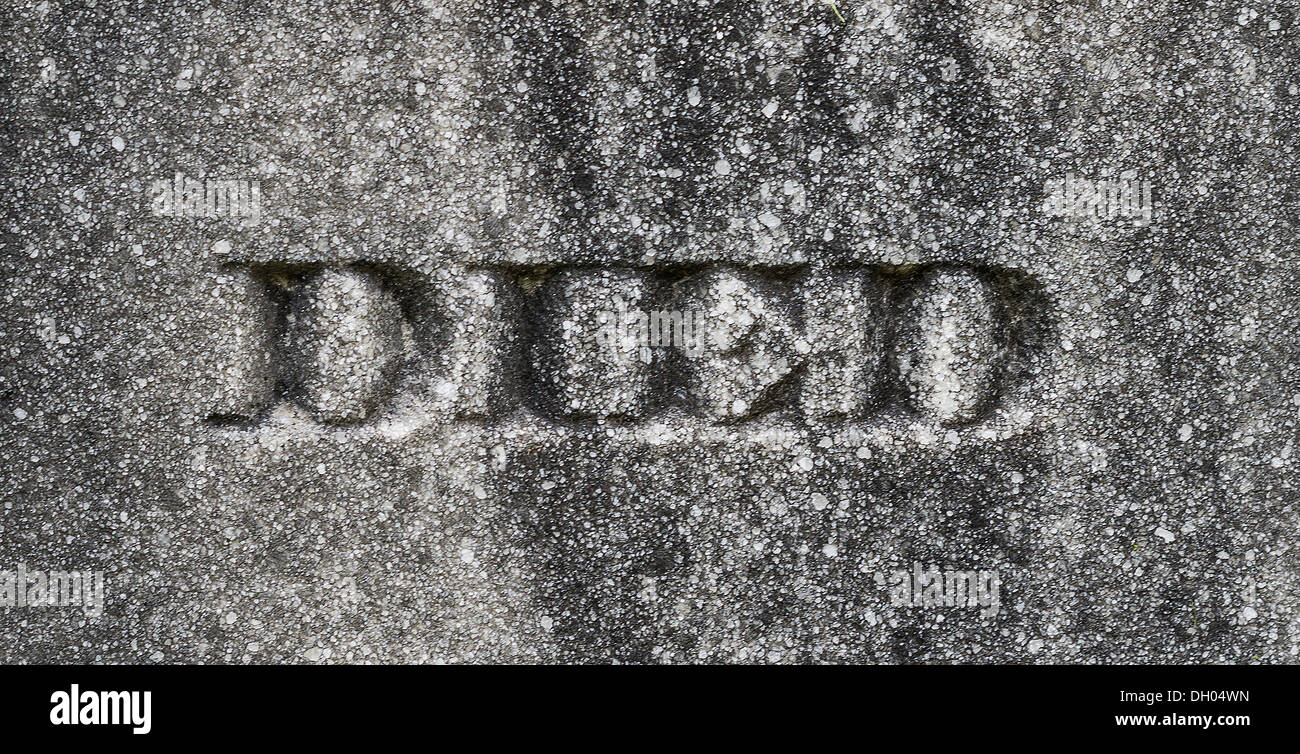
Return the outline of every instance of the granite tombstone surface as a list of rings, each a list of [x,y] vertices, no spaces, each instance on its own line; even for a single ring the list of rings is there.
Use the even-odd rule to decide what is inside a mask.
[[[1297,464],[1300,364],[1297,358],[1298,8],[1285,0],[856,0],[148,1],[9,0],[1,10],[0,399],[0,660],[9,663],[517,662],[1292,663],[1300,650]]]

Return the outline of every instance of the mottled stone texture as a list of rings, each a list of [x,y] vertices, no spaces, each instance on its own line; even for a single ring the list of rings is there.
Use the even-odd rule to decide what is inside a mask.
[[[788,0],[266,2],[9,2],[0,25],[0,568],[105,570],[108,602],[100,619],[73,608],[0,608],[0,660],[8,662],[1294,662],[1300,649],[1296,444],[1300,401],[1297,260],[1298,13],[1292,1],[845,0],[836,5]],[[696,310],[728,343],[693,355],[673,346],[625,363],[586,339],[618,299],[649,310]],[[1000,609],[895,606],[880,577],[919,564],[1000,574]],[[180,174],[197,181],[252,181],[260,190],[205,216],[156,212],[155,187]],[[1086,179],[1093,197],[1150,194],[1149,217],[1062,200]]]

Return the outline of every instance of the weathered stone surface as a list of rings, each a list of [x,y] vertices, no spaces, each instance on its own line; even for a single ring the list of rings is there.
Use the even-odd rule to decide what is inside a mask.
[[[520,397],[523,364],[520,341],[523,336],[521,295],[517,285],[509,277],[493,271],[470,271],[457,270],[413,301],[415,328],[426,349],[422,356],[436,365],[433,389],[443,396],[449,395],[458,415],[463,417],[488,418],[508,413],[516,407]]]
[[[213,350],[204,366],[207,373],[215,376],[212,385],[199,387],[211,395],[209,403],[209,421],[234,422],[251,421],[270,407],[275,395],[276,369],[275,361],[277,317],[266,282],[245,268],[230,268],[202,277],[203,283],[210,286],[209,293],[219,304],[205,310],[211,317],[208,341]]]
[[[0,469],[0,568],[104,570],[106,610],[0,607],[0,660],[12,662],[828,662],[1294,662],[1300,651],[1295,449],[1300,390],[1296,327],[1297,17],[1292,3],[910,2],[815,3],[664,0],[618,4],[540,0],[76,5],[16,0],[0,8],[0,171]],[[588,337],[613,294],[648,312],[700,308],[735,337],[731,350],[692,356],[675,345],[653,347],[650,361],[605,363]],[[896,604],[889,579],[918,565],[999,575],[998,609]]]
[[[899,373],[913,408],[946,424],[960,424],[974,420],[991,398],[1006,348],[1002,331],[1002,317],[985,282],[975,272],[938,269],[927,273],[911,292],[896,358]]]
[[[803,376],[801,399],[804,413],[811,418],[832,419],[857,418],[871,410],[880,400],[887,357],[885,336],[888,328],[887,291],[877,276],[867,271],[835,271],[816,272],[802,283],[804,337],[794,342],[795,353],[806,353],[807,368]]]
[[[292,289],[286,349],[293,383],[289,391],[318,421],[330,424],[358,422],[372,414],[391,393],[391,384],[404,352],[399,304],[372,273],[363,270],[323,268],[309,275]]]
[[[650,372],[653,359],[625,329],[613,332],[610,328],[621,310],[642,311],[649,296],[645,277],[630,269],[563,271],[542,283],[535,309],[536,327],[533,334],[533,390],[540,407],[560,416],[574,418],[638,418],[650,409]]]
[[[681,297],[681,309],[694,311],[704,326],[704,342],[695,353],[686,353],[685,365],[687,401],[693,409],[710,418],[723,421],[747,418],[763,410],[794,370],[797,356],[790,304],[780,300],[772,285],[753,276],[725,269],[711,272],[685,284]]]

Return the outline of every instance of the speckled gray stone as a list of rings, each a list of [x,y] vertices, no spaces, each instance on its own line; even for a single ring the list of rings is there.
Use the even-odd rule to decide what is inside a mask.
[[[823,2],[472,0],[176,2],[13,0],[0,9],[0,161],[4,175],[0,222],[0,568],[104,570],[107,594],[102,618],[68,607],[0,607],[2,662],[742,662],[1291,663],[1300,655],[1296,446],[1300,391],[1297,351],[1297,16],[1294,3],[1158,0],[1141,3],[868,0]],[[588,330],[616,295],[649,311],[698,309],[741,338],[730,352],[693,356],[669,346],[619,372],[563,322]],[[999,609],[896,605],[879,577],[919,565],[999,574]],[[177,174],[194,181],[246,181],[250,191],[198,214],[157,201]],[[1151,212],[1094,208],[1123,183]],[[1092,198],[1078,204],[1062,193],[1087,185]]]

